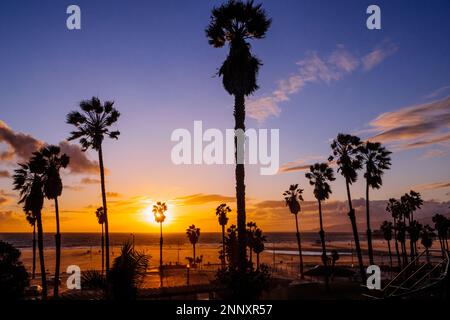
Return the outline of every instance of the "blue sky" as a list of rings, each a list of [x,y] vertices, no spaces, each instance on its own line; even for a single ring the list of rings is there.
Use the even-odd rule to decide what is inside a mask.
[[[234,195],[233,166],[174,166],[170,160],[170,133],[177,128],[192,128],[194,120],[202,120],[205,127],[233,128],[232,106],[233,100],[223,89],[215,73],[226,55],[226,49],[214,49],[208,45],[204,32],[212,7],[221,1],[6,1],[0,3],[0,119],[16,133],[23,132],[41,141],[55,144],[67,138],[70,128],[64,120],[67,113],[75,108],[80,100],[96,95],[103,99],[113,99],[122,114],[118,127],[122,134],[119,141],[106,144],[106,160],[110,189],[130,197],[146,194],[153,198],[167,198],[197,193]],[[385,112],[389,121],[399,109],[430,103],[429,112],[434,115],[434,101],[444,100],[450,93],[450,19],[450,2],[445,1],[262,1],[273,22],[266,39],[252,43],[253,51],[264,63],[259,76],[260,89],[251,99],[256,107],[248,110],[247,127],[280,129],[280,164],[299,165],[326,159],[330,152],[329,141],[339,132],[356,133],[368,138],[394,128],[373,124],[374,119]],[[426,144],[418,148],[406,148],[403,144],[448,134],[449,123],[440,126],[402,140],[392,136],[380,136],[386,144],[394,149],[393,168],[385,177],[385,187],[372,195],[377,200],[399,195],[418,185],[428,199],[448,200],[449,189],[442,186],[449,182],[449,140]],[[259,176],[259,168],[249,167],[247,171],[247,195],[254,199],[277,199],[290,183],[299,182],[309,191],[302,170],[271,176]],[[82,30],[70,31],[66,29],[66,7],[71,4],[80,5],[82,17]],[[258,116],[260,100],[266,98],[274,103],[274,91],[281,88],[287,98],[284,102],[275,101],[277,112],[266,117]],[[381,7],[382,30],[366,29],[366,6],[375,3]],[[344,200],[343,182],[338,180],[334,189],[334,198]],[[77,185],[84,176],[92,176],[92,172],[68,177],[68,184]],[[0,168],[11,172],[17,158],[2,161]],[[97,186],[84,189],[89,205]],[[0,189],[10,190],[10,179],[0,179]],[[362,184],[355,184],[354,197],[363,197]],[[447,116],[450,108],[447,101],[443,111],[438,115]],[[0,139],[0,151],[11,147]],[[90,152],[89,156],[94,162],[96,155]],[[71,206],[76,207],[75,201],[68,200]]]

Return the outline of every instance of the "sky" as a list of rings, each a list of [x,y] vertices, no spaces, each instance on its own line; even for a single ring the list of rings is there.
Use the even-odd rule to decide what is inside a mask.
[[[204,128],[234,128],[233,97],[226,93],[216,72],[226,56],[227,48],[215,49],[208,44],[204,31],[209,21],[211,9],[222,1],[191,0],[187,1],[20,1],[4,0],[0,6],[0,232],[30,231],[11,185],[11,175],[18,162],[25,161],[32,151],[44,143],[57,144],[72,157],[71,166],[63,172],[64,191],[60,200],[62,232],[95,232],[101,230],[95,219],[95,209],[101,205],[97,155],[94,151],[82,152],[76,142],[66,142],[72,127],[65,123],[66,113],[76,109],[81,100],[96,96],[103,100],[113,100],[121,115],[116,128],[122,132],[118,141],[105,141],[104,150],[111,232],[156,232],[158,228],[153,219],[150,206],[157,200],[169,202],[168,221],[164,224],[167,232],[183,232],[192,222],[205,231],[220,231],[215,215],[215,207],[224,201],[232,207],[231,220],[235,220],[234,165],[175,165],[171,160],[171,151],[175,144],[170,138],[174,129],[183,128],[193,131],[194,121],[201,120]],[[373,1],[262,1],[273,23],[265,39],[251,42],[253,52],[263,63],[258,78],[260,89],[247,99],[247,128],[280,130],[280,171],[275,175],[261,176],[258,165],[246,165],[246,187],[248,219],[256,221],[265,231],[292,231],[292,217],[282,201],[282,192],[296,182],[304,189],[305,202],[300,225],[305,230],[316,230],[318,226],[317,210],[310,187],[304,176],[305,170],[311,163],[325,161],[330,154],[330,141],[340,132],[356,134],[362,138],[381,142],[392,151],[392,168],[384,175],[383,188],[371,192],[376,221],[387,218],[384,210],[386,199],[400,196],[411,189],[421,192],[426,201],[422,215],[424,219],[437,211],[444,213],[449,212],[450,172],[448,165],[450,158],[450,27],[449,1],[375,1],[381,9],[381,31],[366,28],[367,8]],[[326,208],[324,221],[329,230],[346,230],[349,225],[345,212],[345,191],[343,178],[338,175],[332,186],[333,193]],[[361,174],[359,181],[352,186],[352,195],[357,201],[358,224],[364,225],[364,183]],[[66,9],[73,3],[81,8],[81,30],[68,30]],[[44,209],[44,231],[53,232],[55,226],[54,209],[48,200]]]

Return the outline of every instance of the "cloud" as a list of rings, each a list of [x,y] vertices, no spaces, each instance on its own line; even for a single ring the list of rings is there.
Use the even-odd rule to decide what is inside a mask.
[[[10,161],[14,161],[14,157],[16,157],[18,161],[27,161],[33,152],[44,146],[44,142],[41,141],[28,134],[25,134],[20,132],[16,132],[7,125],[4,121],[0,120],[0,143],[5,143],[7,146],[7,150],[0,153],[0,160]],[[78,145],[72,144],[66,141],[63,141],[59,143],[62,152],[70,156],[69,170],[74,173],[93,173],[98,171],[98,166],[97,162],[89,160],[85,154]]]
[[[321,83],[328,84],[332,82],[337,81],[356,70],[362,65],[364,71],[369,71],[388,57],[397,51],[398,47],[387,41],[363,57],[358,57],[349,52],[343,45],[339,45],[330,55],[322,57],[315,52],[310,52],[302,59],[297,62],[297,70],[286,78],[278,81],[277,88],[270,94],[256,98],[252,98],[247,101],[247,110],[249,117],[259,121],[263,121],[270,117],[278,116],[281,112],[280,103],[289,101],[291,96],[301,91],[307,84],[316,83]]]
[[[99,181],[101,180],[92,178],[86,177],[81,180],[82,185],[83,184],[98,184],[101,182]]]
[[[0,211],[0,224],[5,224],[10,223],[14,220],[15,221],[19,220],[16,214],[12,211]]]
[[[198,205],[202,205],[211,202],[215,202],[219,203],[224,202],[236,202],[235,197],[229,196],[225,196],[217,194],[203,194],[199,193],[199,194],[188,195],[186,196],[178,197],[173,200],[176,204],[177,205],[183,206]]]
[[[376,48],[362,58],[363,70],[368,71],[372,69],[376,66],[383,62],[384,60],[398,51],[398,47],[394,44],[390,42],[386,41],[382,44],[382,45]]]
[[[437,89],[431,93],[425,96],[424,99],[435,99],[441,97],[445,94],[445,93],[450,91],[450,85],[446,85],[446,86],[441,87]]]
[[[0,170],[0,178],[8,178],[10,177],[10,173],[8,171],[4,170]]]
[[[84,187],[76,185],[64,185],[64,189],[75,191],[80,191],[84,189]]]
[[[421,190],[434,190],[441,189],[450,188],[450,182],[431,182],[433,183],[428,183],[415,186],[414,189]]]
[[[419,148],[431,145],[448,143],[450,140],[450,96],[441,100],[431,102],[419,105],[402,108],[398,110],[384,113],[379,116],[371,122],[369,132],[376,133],[371,139],[390,144],[399,149],[406,149]]]
[[[294,161],[288,162],[280,166],[279,173],[295,172],[309,170],[310,166],[316,162],[324,158],[321,156],[310,156],[305,158]]]
[[[447,153],[447,152],[443,150],[437,149],[432,149],[427,151],[422,155],[421,159],[430,159],[435,158],[442,157],[448,154]]]
[[[123,196],[119,193],[115,192],[106,192],[106,196],[112,198],[117,198]]]

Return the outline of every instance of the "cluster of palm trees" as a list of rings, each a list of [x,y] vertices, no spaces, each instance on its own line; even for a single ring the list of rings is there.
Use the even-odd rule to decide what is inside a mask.
[[[38,246],[43,298],[47,298],[47,285],[44,252],[42,212],[45,198],[53,200],[56,220],[54,297],[58,297],[60,277],[61,251],[61,240],[58,198],[62,195],[63,185],[60,173],[60,169],[67,167],[70,159],[66,154],[62,154],[59,146],[47,145],[34,152],[26,163],[20,163],[13,176],[14,189],[19,191],[20,197],[19,202],[23,207],[27,221],[33,226],[33,278],[35,274],[36,242]],[[102,241],[103,239],[103,224],[105,233],[105,255],[103,255],[103,243],[102,247],[102,257],[105,256],[106,262],[106,271],[109,272],[109,240],[103,158],[102,145],[105,136],[116,139],[119,135],[119,131],[110,131],[110,127],[117,121],[120,114],[113,106],[113,102],[108,101],[102,104],[98,98],[94,97],[91,99],[82,101],[79,105],[81,111],[70,112],[67,117],[67,123],[74,125],[76,129],[72,132],[68,140],[79,139],[83,152],[90,148],[98,151],[100,171],[103,206],[97,210],[96,214],[98,221],[102,226]],[[36,228],[37,230],[37,242],[36,239]]]
[[[326,251],[325,234],[323,224],[322,202],[329,198],[331,192],[330,182],[335,180],[333,168],[329,165],[337,165],[337,171],[344,177],[347,195],[349,210],[348,215],[350,219],[358,260],[361,278],[365,280],[365,273],[363,263],[362,255],[356,221],[356,215],[352,203],[350,186],[358,180],[358,171],[363,170],[366,183],[366,213],[368,252],[370,264],[373,264],[373,256],[372,233],[370,223],[370,208],[369,193],[370,189],[379,189],[382,184],[382,177],[385,171],[389,169],[391,165],[390,152],[378,142],[363,142],[359,137],[347,134],[338,134],[331,144],[332,154],[329,158],[327,163],[317,163],[311,166],[309,170],[305,175],[309,182],[314,187],[313,193],[318,203],[319,221],[319,234],[322,247],[322,259],[325,270],[325,281],[327,289],[329,285],[327,266],[328,257]],[[303,190],[296,184],[292,186],[282,194],[291,213],[295,215],[300,262],[300,274],[303,279],[303,264],[300,235],[297,215],[301,210],[300,204],[303,200]]]

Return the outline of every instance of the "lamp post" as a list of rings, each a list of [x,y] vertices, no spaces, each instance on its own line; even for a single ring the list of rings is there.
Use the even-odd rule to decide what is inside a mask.
[[[190,264],[188,263],[186,267],[187,268],[186,270],[187,274],[186,272],[187,276],[187,286],[189,286],[190,278]]]

